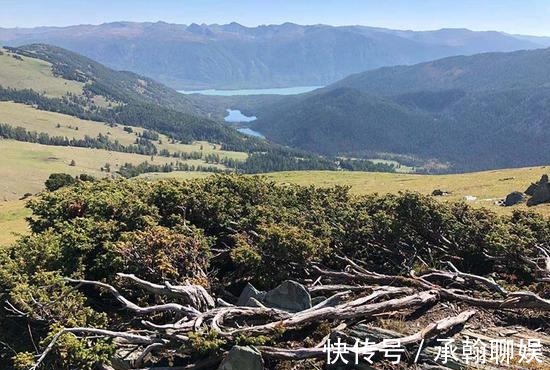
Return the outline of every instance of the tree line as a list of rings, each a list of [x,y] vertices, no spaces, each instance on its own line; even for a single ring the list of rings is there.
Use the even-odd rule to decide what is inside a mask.
[[[112,151],[145,155],[157,155],[158,151],[155,145],[149,140],[139,137],[133,145],[123,145],[117,140],[113,141],[106,135],[99,133],[97,137],[92,137],[86,134],[83,139],[69,138],[62,136],[50,136],[49,134],[42,132],[29,131],[22,127],[14,127],[7,124],[0,124],[0,138],[8,139],[45,145],[90,148]]]
[[[191,172],[195,171],[199,172],[220,173],[228,173],[232,171],[212,166],[194,165],[182,162],[159,164],[154,164],[146,161],[136,165],[130,163],[126,163],[120,167],[117,173],[126,178],[133,178],[145,173],[169,173],[177,171]]]

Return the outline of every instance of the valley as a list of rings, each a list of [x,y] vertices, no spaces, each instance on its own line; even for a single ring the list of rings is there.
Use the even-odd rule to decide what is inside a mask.
[[[550,369],[550,45],[548,6],[523,3],[504,13],[513,2],[433,2],[297,1],[250,1],[65,2],[54,0],[47,2],[5,2],[0,19],[0,57],[0,370],[352,370],[445,370]],[[367,19],[384,27],[350,25]]]

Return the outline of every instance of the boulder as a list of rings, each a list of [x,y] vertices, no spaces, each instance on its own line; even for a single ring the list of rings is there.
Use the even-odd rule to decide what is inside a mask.
[[[525,192],[525,194],[529,195],[530,196],[534,196],[534,195],[536,191],[539,187],[540,186],[548,185],[549,184],[549,180],[548,175],[544,174],[546,175],[542,175],[541,179],[537,182],[535,183],[531,183],[531,184]]]
[[[529,187],[525,190],[525,194],[529,196],[533,196],[538,186],[538,184],[536,183],[531,183]]]
[[[527,204],[528,206],[532,206],[544,203],[550,203],[550,184],[546,183],[539,183],[532,196],[528,201]]]
[[[264,298],[266,293],[259,290],[255,288],[252,284],[248,283],[247,284],[241,293],[238,300],[237,305],[240,306],[246,306],[250,299],[251,298],[253,298],[260,302],[262,302]]]
[[[513,193],[508,194],[503,204],[505,206],[513,206],[517,204],[522,203],[525,199],[525,194],[518,191],[511,192]]]
[[[264,363],[262,357],[260,353],[257,349],[250,347],[234,346],[229,352],[222,362],[218,368],[218,370],[264,370]]]
[[[307,289],[302,285],[296,282],[288,280],[284,282],[276,288],[266,293],[265,297],[262,303],[269,307],[276,308],[292,312],[297,312],[312,308],[311,297]]]

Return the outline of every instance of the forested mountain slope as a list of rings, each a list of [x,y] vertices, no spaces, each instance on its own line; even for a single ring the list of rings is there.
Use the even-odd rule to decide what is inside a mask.
[[[158,131],[178,140],[186,142],[202,140],[223,144],[245,150],[264,145],[239,133],[235,130],[223,124],[202,117],[200,110],[184,96],[171,89],[152,80],[129,72],[117,72],[78,54],[53,46],[41,44],[34,44],[16,48],[6,48],[2,53],[0,61],[6,65],[16,63],[10,67],[19,74],[15,77],[4,73],[0,73],[0,99],[33,105],[40,109],[63,113],[86,119],[137,126]],[[42,69],[39,72],[41,79],[37,78],[37,62]]]
[[[467,57],[454,57],[411,66],[384,68],[351,76],[328,87],[303,96],[288,98],[276,105],[267,106],[258,113],[257,129],[276,141],[328,154],[352,154],[370,156],[390,153],[448,163],[450,171],[463,171],[548,164],[550,157],[543,148],[550,144],[550,49],[507,53],[483,54]]]

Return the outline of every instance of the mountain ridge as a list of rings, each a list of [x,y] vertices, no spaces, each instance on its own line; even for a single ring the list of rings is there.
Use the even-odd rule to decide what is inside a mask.
[[[425,163],[435,159],[450,166],[446,171],[457,172],[548,164],[549,157],[543,149],[550,144],[550,49],[453,57],[410,66],[387,67],[350,76],[336,83],[303,96],[291,97],[255,112],[258,118],[255,128],[273,141],[332,155],[354,155],[375,157],[377,153],[422,158]],[[339,92],[346,92],[348,99],[339,99]]]
[[[98,25],[83,25],[64,27],[48,27],[20,29],[0,29],[0,43],[16,46],[32,43],[46,43],[72,50],[117,70],[128,70],[154,79],[177,89],[285,87],[327,85],[351,74],[386,66],[414,64],[453,55],[472,54],[488,51],[507,51],[548,47],[550,42],[544,38],[512,35],[495,31],[472,31],[464,29],[444,29],[432,31],[405,31],[363,26],[300,25],[292,23],[247,27],[234,22],[226,25],[212,24],[198,24],[182,25],[163,22],[114,22]]]

